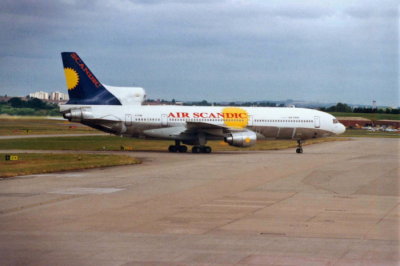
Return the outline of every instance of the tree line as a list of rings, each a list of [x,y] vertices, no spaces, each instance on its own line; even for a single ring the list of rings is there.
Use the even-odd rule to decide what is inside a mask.
[[[13,97],[6,102],[0,102],[0,114],[17,115],[22,115],[45,116],[60,116],[58,105],[56,104],[46,102],[36,98],[29,98],[26,100],[17,97]]]
[[[335,112],[356,113],[377,113],[396,114],[400,114],[400,108],[384,108],[362,107],[352,107],[344,103],[336,103],[336,105],[328,107],[322,107],[316,108],[322,111],[329,112]],[[274,102],[245,102],[239,103],[235,102],[231,102],[227,105],[232,106],[241,106],[246,107],[244,106],[267,107],[284,107],[287,106],[283,103],[278,104]],[[187,102],[183,104],[185,105],[208,106],[217,105],[217,106],[222,104],[218,103],[211,103],[205,100],[201,101],[195,102]],[[174,105],[175,100],[171,101]]]
[[[327,108],[323,107],[319,108],[319,110],[327,112],[335,112],[356,113],[377,113],[396,114],[400,114],[400,108],[383,108],[363,107],[354,107],[354,108],[344,103],[338,103],[335,105]]]
[[[57,104],[49,103],[36,98],[29,98],[25,100],[15,97],[5,102],[0,102],[0,113],[12,115],[59,115],[59,109]],[[377,113],[396,114],[400,114],[400,108],[384,108],[362,107],[352,107],[344,103],[336,103],[336,105],[328,107],[320,107],[319,110],[327,112],[363,113]],[[272,102],[244,102],[242,103],[230,102],[228,106],[246,106],[269,107],[276,107],[274,106],[285,107],[283,103],[279,104]],[[222,105],[219,103],[211,103],[205,100],[194,102],[184,102],[183,105],[209,106],[216,105]],[[175,98],[171,101],[161,100],[160,103],[171,104],[175,104]],[[149,103],[155,100],[147,100]]]
[[[35,110],[41,109],[48,110],[56,108],[57,106],[56,104],[48,103],[41,100],[37,98],[30,98],[27,100],[22,100],[21,98],[15,97],[8,100],[8,104],[13,107],[16,108],[28,108],[37,109]]]

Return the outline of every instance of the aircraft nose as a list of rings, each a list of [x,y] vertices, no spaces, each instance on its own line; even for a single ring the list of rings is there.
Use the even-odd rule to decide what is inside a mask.
[[[339,134],[337,135],[344,133],[346,129],[344,125],[340,123],[336,126],[336,134]]]

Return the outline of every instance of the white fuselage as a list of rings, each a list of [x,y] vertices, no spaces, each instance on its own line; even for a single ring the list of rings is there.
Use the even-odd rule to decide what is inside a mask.
[[[211,147],[205,145],[208,140],[215,140],[222,139],[230,145],[237,147],[249,147],[256,144],[257,139],[295,139],[298,144],[297,153],[302,153],[301,142],[306,139],[322,137],[343,133],[346,129],[332,115],[315,110],[299,108],[243,107],[213,107],[179,106],[175,105],[165,106],[142,106],[146,96],[144,89],[139,87],[117,87],[101,84],[76,52],[62,52],[62,57],[67,86],[70,99],[67,104],[60,107],[63,116],[71,121],[75,121],[106,132],[121,136],[175,140],[175,144],[167,148],[171,152],[187,152],[187,147],[180,144],[192,145],[192,153],[211,153]]]
[[[223,139],[228,131],[230,132],[247,130],[257,133],[257,139],[290,139],[303,140],[313,138],[324,137],[343,133],[346,129],[333,116],[327,113],[311,109],[299,108],[251,107],[178,106],[174,105],[157,106],[139,105],[124,106],[102,105],[61,105],[61,111],[65,114],[71,111],[71,115],[67,116],[70,120],[79,122],[113,134],[134,137],[144,137],[160,139],[170,139],[188,141],[193,138],[197,138],[196,134],[200,131],[206,135],[206,139]]]

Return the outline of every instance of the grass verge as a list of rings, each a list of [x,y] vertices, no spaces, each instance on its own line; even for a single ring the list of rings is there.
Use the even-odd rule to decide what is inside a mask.
[[[127,156],[123,155],[84,154],[44,154],[22,153],[14,154],[19,157],[19,160],[13,161],[5,161],[5,153],[0,153],[0,177],[9,177],[21,175],[25,175],[46,173],[63,171],[95,168],[122,165],[136,164],[140,163],[140,160]]]
[[[209,145],[216,151],[253,151],[274,150],[279,150],[284,149],[293,148],[297,147],[297,142],[294,140],[258,140],[256,145],[246,148],[233,147],[222,141],[208,142]],[[343,138],[332,137],[328,138],[312,139],[306,141],[303,145],[304,146],[321,143],[327,142],[338,141],[343,141],[350,140],[347,138]]]
[[[145,140],[139,139],[123,138],[115,136],[82,136],[78,137],[62,137],[40,138],[16,139],[0,140],[0,149],[51,150],[121,150],[121,146],[127,149],[137,151],[166,151],[169,145],[173,144],[173,141]],[[214,151],[254,150],[273,150],[291,148],[296,147],[297,143],[293,140],[267,140],[265,141],[257,141],[257,144],[248,148],[241,148],[233,147],[222,141],[209,141],[207,144],[211,146]],[[330,138],[314,139],[307,140],[305,145],[331,141],[342,141],[348,139],[341,137],[334,137]]]
[[[377,113],[355,113],[337,112],[328,112],[331,114],[336,117],[360,117],[376,121],[377,120],[400,120],[400,116],[399,114],[395,114]]]
[[[400,133],[394,132],[375,131],[371,131],[359,129],[347,129],[345,133],[340,136],[345,137],[367,137],[386,138],[400,138]]]
[[[0,117],[0,136],[18,135],[59,134],[68,134],[97,133],[101,132],[78,123],[72,123],[65,120],[56,119],[34,118],[26,118],[16,117],[8,118]]]

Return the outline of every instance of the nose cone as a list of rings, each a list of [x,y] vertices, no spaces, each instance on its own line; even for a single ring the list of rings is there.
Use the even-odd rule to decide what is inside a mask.
[[[340,123],[338,123],[335,127],[335,134],[339,135],[340,134],[344,133],[346,129],[344,125]]]

